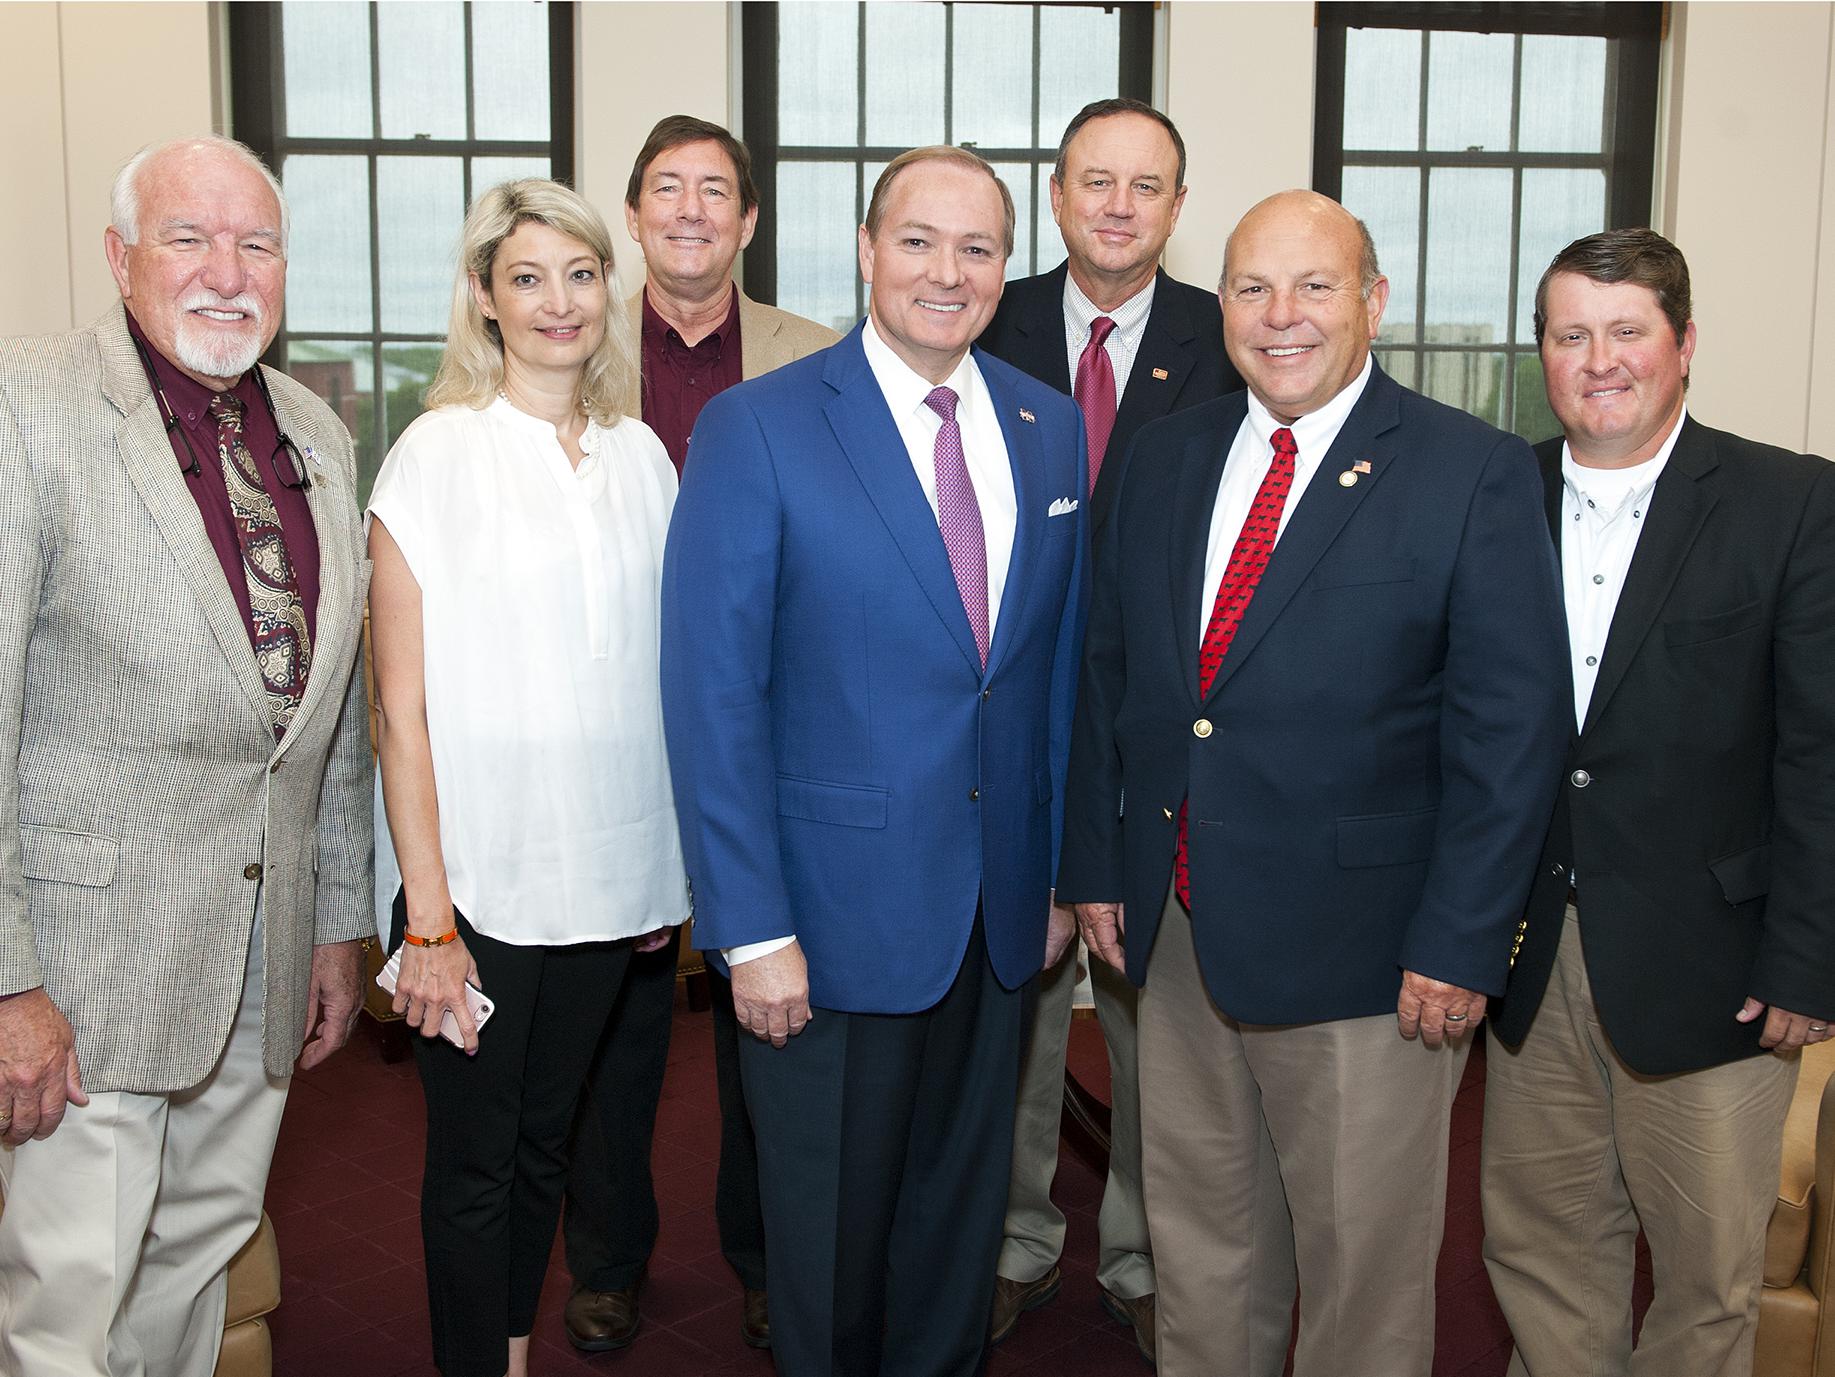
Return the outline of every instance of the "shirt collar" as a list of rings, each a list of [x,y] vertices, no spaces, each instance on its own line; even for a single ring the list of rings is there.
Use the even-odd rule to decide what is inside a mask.
[[[1321,461],[1364,391],[1373,372],[1373,356],[1367,356],[1360,374],[1322,407],[1301,417],[1289,424],[1278,419],[1250,392],[1248,396],[1248,421],[1256,437],[1264,447],[1271,450],[1273,432],[1285,427],[1292,431],[1300,465]]]
[[[738,322],[738,292],[736,284],[729,284],[729,309],[720,324],[694,346],[688,346],[676,328],[661,316],[652,305],[647,288],[642,292],[641,329],[643,334],[659,342],[673,341],[685,348],[698,349],[712,342],[716,350],[722,347],[730,332]]]
[[[1149,279],[1145,286],[1113,310],[1105,312],[1095,306],[1077,284],[1073,276],[1067,269],[1065,277],[1064,310],[1068,333],[1077,344],[1087,340],[1092,322],[1104,314],[1115,323],[1115,331],[1125,337],[1144,323],[1150,312],[1157,283],[1157,272]]]
[[[1621,468],[1604,468],[1580,465],[1574,460],[1569,443],[1563,441],[1561,468],[1565,488],[1578,499],[1591,500],[1598,510],[1613,512],[1628,499],[1654,485],[1672,453],[1687,415],[1685,404],[1674,425],[1657,451],[1651,458],[1638,464]]]
[[[973,406],[980,387],[980,374],[971,349],[963,357],[943,384],[934,384],[909,367],[880,336],[870,316],[863,325],[862,343],[868,364],[890,409],[895,416],[918,412],[935,417],[924,401],[937,385],[950,387],[958,396],[958,407]]]

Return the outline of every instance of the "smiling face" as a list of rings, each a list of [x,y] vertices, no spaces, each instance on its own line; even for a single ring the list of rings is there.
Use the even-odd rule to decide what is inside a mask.
[[[1178,218],[1186,192],[1177,185],[1178,155],[1169,133],[1155,120],[1133,112],[1092,119],[1076,133],[1065,152],[1063,184],[1054,174],[1050,184],[1052,212],[1062,234],[1077,284],[1100,307],[1113,308],[1139,290],[1154,273]]]
[[[672,296],[701,299],[727,287],[737,255],[750,242],[756,225],[757,207],[742,212],[737,172],[727,152],[712,140],[699,140],[662,151],[645,170],[637,206],[626,205],[627,228],[643,249],[649,280]]]
[[[1361,289],[1362,237],[1354,219],[1333,201],[1310,192],[1292,192],[1268,199],[1247,214],[1232,235],[1226,253],[1226,276],[1221,292],[1226,350],[1251,391],[1274,416],[1289,423],[1322,407],[1353,381],[1363,369],[1387,299],[1388,281],[1378,276],[1366,298]]]
[[[604,335],[609,265],[600,261],[586,244],[538,221],[525,221],[499,244],[493,256],[489,287],[474,275],[471,279],[474,298],[485,315],[497,322],[504,348],[506,376],[543,377],[556,384],[575,382]]]
[[[153,157],[137,173],[139,211],[136,242],[130,246],[111,225],[104,238],[109,264],[127,308],[153,348],[195,380],[217,391],[226,390],[256,362],[276,334],[283,310],[286,269],[279,202],[259,171],[218,148],[183,144]]]
[[[1601,283],[1577,273],[1561,272],[1549,279],[1544,306],[1546,318],[1540,348],[1548,397],[1577,462],[1596,467],[1626,467],[1653,458],[1681,414],[1686,380],[1695,345],[1695,325],[1689,322],[1680,341],[1651,289],[1631,283]]]
[[[902,169],[887,190],[876,237],[861,226],[858,238],[860,269],[871,289],[869,312],[877,332],[909,367],[935,384],[946,379],[988,323],[998,303],[1003,285],[1005,216],[1000,190],[988,172],[956,162],[925,158]]]

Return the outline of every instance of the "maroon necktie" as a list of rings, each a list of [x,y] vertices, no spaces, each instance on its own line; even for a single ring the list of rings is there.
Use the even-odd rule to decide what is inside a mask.
[[[1091,322],[1090,336],[1077,365],[1073,396],[1083,414],[1087,438],[1089,488],[1093,491],[1113,429],[1117,406],[1114,372],[1105,347],[1106,340],[1115,327],[1115,321],[1105,316],[1100,316]]]
[[[1291,430],[1283,427],[1272,434],[1273,457],[1239,534],[1218,591],[1200,649],[1199,694],[1201,701],[1208,693],[1268,563],[1275,544],[1284,507],[1294,480],[1297,450]],[[1188,799],[1181,805],[1175,861],[1175,889],[1189,912]]]
[[[967,467],[962,437],[955,413],[958,397],[952,389],[938,385],[924,400],[942,421],[933,450],[935,469],[939,528],[977,646],[982,667],[986,667],[989,644],[989,617],[987,557],[984,528],[973,483]]]

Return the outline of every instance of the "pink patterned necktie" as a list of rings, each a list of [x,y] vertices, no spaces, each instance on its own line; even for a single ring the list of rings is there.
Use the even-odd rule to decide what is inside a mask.
[[[253,626],[252,646],[266,691],[276,739],[282,738],[303,697],[312,651],[297,574],[289,557],[279,516],[242,434],[243,403],[231,393],[216,393],[207,409],[218,424],[218,456],[241,552]]]
[[[1199,699],[1209,692],[1272,554],[1284,507],[1294,481],[1297,450],[1291,429],[1282,427],[1271,436],[1274,453],[1234,547],[1218,590],[1200,649]],[[1181,804],[1174,875],[1177,895],[1189,912],[1188,799]]]
[[[956,418],[957,393],[941,385],[928,394],[924,403],[942,419],[934,450],[939,527],[984,670],[988,659],[989,629],[987,558],[984,530],[976,493],[967,467],[960,428]]]
[[[1100,316],[1091,322],[1090,336],[1077,365],[1073,396],[1082,412],[1086,430],[1089,489],[1093,491],[1115,422],[1117,402],[1114,372],[1104,343],[1115,327],[1115,321],[1105,316]]]

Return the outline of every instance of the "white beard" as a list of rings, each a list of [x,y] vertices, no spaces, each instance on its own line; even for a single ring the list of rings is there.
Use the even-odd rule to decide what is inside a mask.
[[[177,362],[191,373],[214,378],[238,378],[257,362],[265,343],[260,304],[246,294],[227,300],[216,297],[214,293],[204,293],[181,302],[176,325],[174,344]],[[198,320],[189,313],[199,307],[243,311],[248,316],[243,329],[232,336]]]

